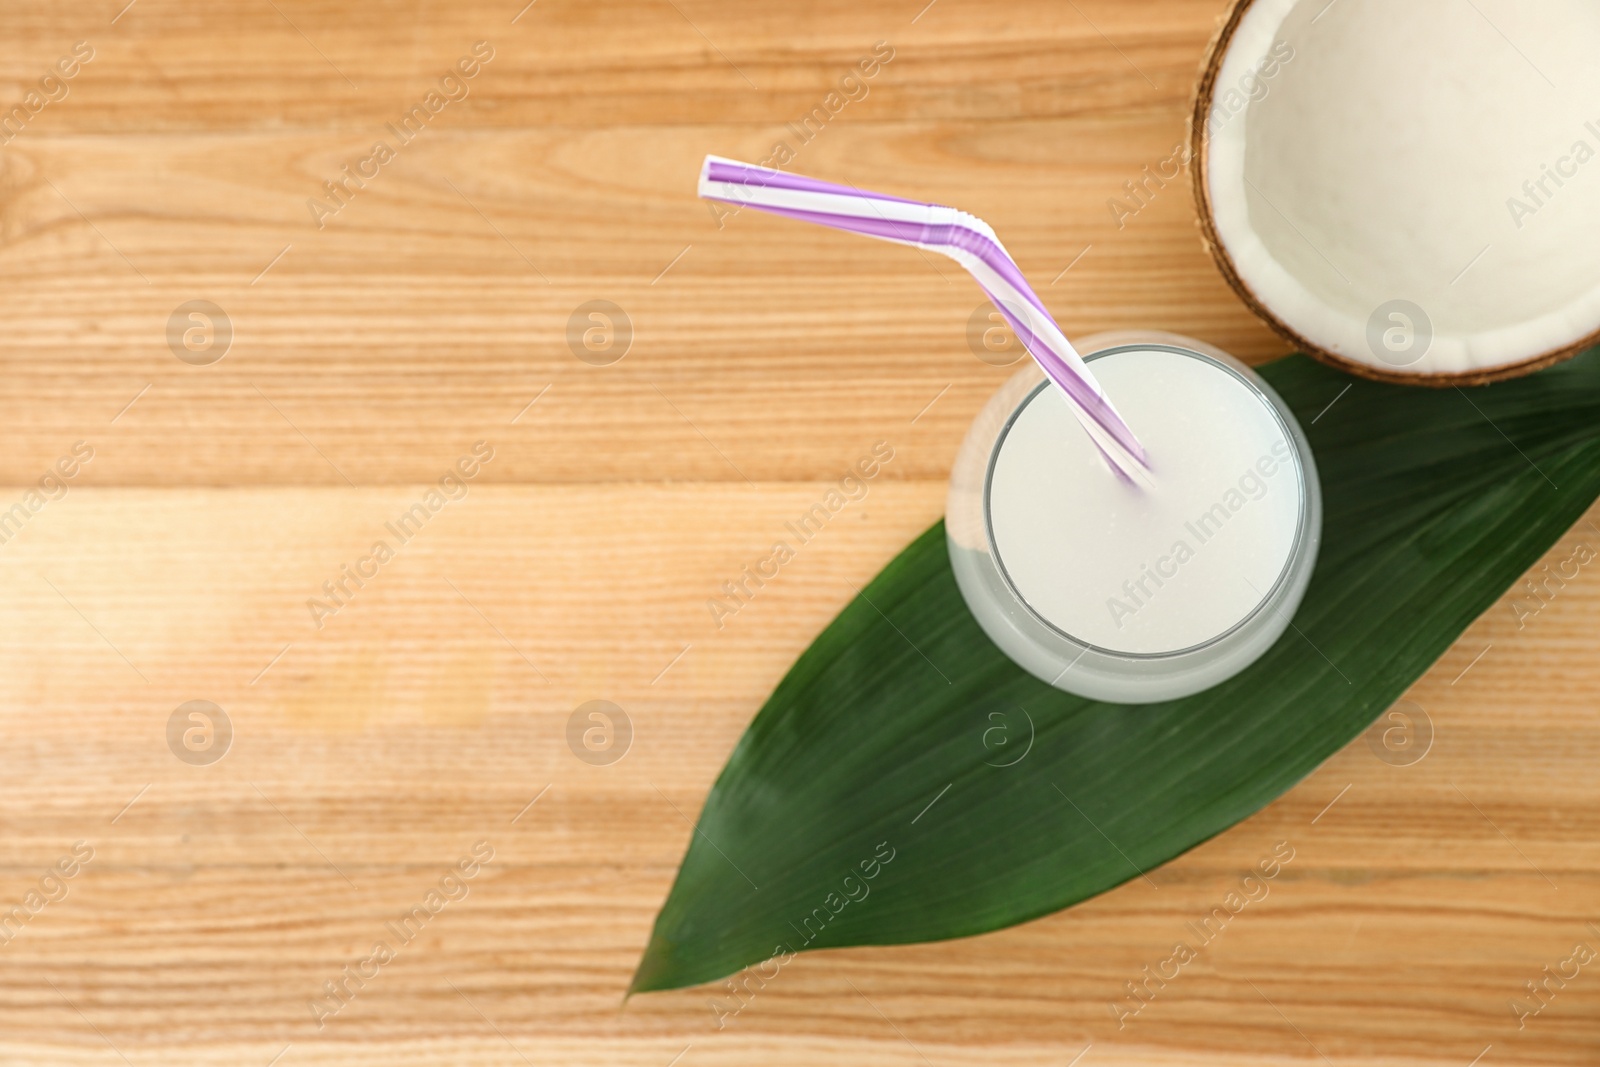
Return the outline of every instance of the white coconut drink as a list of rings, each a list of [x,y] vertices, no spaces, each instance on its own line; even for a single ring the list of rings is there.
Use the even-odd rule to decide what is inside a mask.
[[[1191,338],[1152,331],[1120,331],[1080,340],[1085,360],[1148,450],[1155,476],[1138,487],[1108,476],[1091,440],[1078,427],[1065,401],[1035,366],[1027,366],[998,391],[975,419],[953,466],[946,508],[947,540],[954,575],[968,607],[989,637],[1018,664],[1049,685],[1093,699],[1136,705],[1176,699],[1214,686],[1248,667],[1283,635],[1309,584],[1321,539],[1321,496],[1313,455],[1290,409],[1257,374],[1222,351]]]
[[[1250,368],[1199,340],[1148,331],[1091,337],[1086,359],[1061,329],[989,224],[962,211],[711,156],[702,165],[701,197],[948,256],[970,273],[1034,359],[990,399],[970,429],[953,468],[946,509],[946,540],[957,585],[979,625],[1018,665],[1053,686],[1091,699],[1136,704],[1176,699],[1222,683],[1264,655],[1287,629],[1311,578],[1321,536],[1320,490],[1311,450],[1289,407]]]
[[[1600,340],[1600,72],[1600,5],[1590,0],[1404,0],[1239,0],[1221,27],[1204,67],[1192,120],[1193,172],[1203,235],[1229,283],[1278,333],[1317,357],[1365,376],[1426,384],[1464,384],[1513,376],[1555,362]]]

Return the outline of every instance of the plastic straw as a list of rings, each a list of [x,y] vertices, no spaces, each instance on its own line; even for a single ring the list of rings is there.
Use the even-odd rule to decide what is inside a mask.
[[[1149,465],[1143,448],[988,225],[970,214],[948,207],[879,194],[708,155],[702,170],[698,192],[703,198],[740,205],[791,218],[937,252],[956,261],[972,275],[1043,370],[1070,402],[1075,414],[1114,472],[1130,481],[1141,481]]]

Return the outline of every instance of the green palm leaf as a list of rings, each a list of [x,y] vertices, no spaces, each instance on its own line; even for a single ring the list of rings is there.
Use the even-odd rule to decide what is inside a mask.
[[[1327,511],[1317,573],[1292,628],[1258,663],[1222,686],[1180,701],[1136,708],[1090,702],[1052,689],[1017,668],[986,638],[965,607],[950,571],[942,523],[930,529],[888,565],[803,654],[753,721],[715,785],[633,982],[634,992],[709,982],[780,953],[827,947],[929,941],[983,933],[1056,911],[1139,876],[1261,809],[1362,732],[1576,521],[1600,492],[1600,350],[1536,375],[1479,389],[1424,390],[1354,379],[1297,356],[1260,369],[1301,417],[1318,459]]]

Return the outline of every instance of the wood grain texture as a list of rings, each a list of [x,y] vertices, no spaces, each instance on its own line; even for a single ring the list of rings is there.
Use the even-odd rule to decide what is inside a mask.
[[[1189,88],[1221,0],[732,3],[721,0],[337,3],[17,2],[0,14],[0,106],[23,97],[81,39],[95,56],[0,152],[0,512],[82,440],[95,456],[0,549],[0,913],[61,890],[0,946],[0,1064],[403,1064],[1431,1064],[1592,1064],[1600,1054],[1600,973],[1586,967],[1520,1029],[1508,1003],[1585,941],[1600,948],[1599,672],[1594,653],[1600,579],[1587,567],[1534,616],[1506,599],[1477,623],[1412,692],[1434,731],[1425,759],[1396,767],[1359,741],[1269,809],[1137,883],[1028,926],[958,943],[802,955],[719,1028],[712,988],[620,999],[711,782],[751,716],[794,657],[893,553],[941,513],[946,469],[972,415],[1006,375],[968,344],[978,294],[946,264],[745,213],[719,225],[692,188],[704,152],[763,160],[784,139],[799,169],[966,207],[995,224],[1070,333],[1126,326],[1173,328],[1260,361],[1282,348],[1231,296],[1198,244],[1188,189],[1177,180],[1119,229],[1105,201],[1181,142]],[[879,439],[896,449],[880,477],[721,629],[705,605]],[[306,206],[481,39],[495,48],[477,78],[319,229]],[[1297,851],[1273,886],[1120,1029],[1111,1008],[1281,840]],[[306,606],[481,439],[495,457],[321,627]],[[492,860],[320,1028],[310,1004],[482,840]],[[596,698],[623,706],[635,730],[627,757],[607,767],[580,763],[566,743],[573,709]],[[190,699],[223,706],[236,734],[219,763],[190,766],[167,748],[168,718]],[[600,298],[624,307],[635,332],[625,359],[593,367],[568,348],[573,309]],[[168,348],[168,317],[195,298],[221,305],[235,334],[221,362],[190,366]],[[895,57],[807,143],[791,131],[880,40]],[[44,877],[81,840],[94,857],[64,882]],[[1553,563],[1600,536],[1586,521],[1550,554]]]

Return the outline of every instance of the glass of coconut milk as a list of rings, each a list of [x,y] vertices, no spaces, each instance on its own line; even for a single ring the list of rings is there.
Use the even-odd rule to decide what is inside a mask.
[[[1183,336],[1152,332],[1122,332],[1093,336],[1078,345],[1092,373],[1145,449],[1151,471],[1139,484],[1114,476],[1060,390],[1031,362],[1000,389],[980,413],[961,447],[952,474],[946,513],[949,552],[960,589],[984,631],[1021,667],[1059,689],[1106,702],[1149,703],[1180,698],[1214,686],[1249,666],[1285,633],[1310,581],[1320,542],[1322,511],[1316,466],[1303,432],[1285,403],[1247,366],[1214,347]]]

